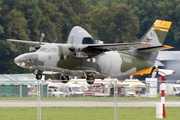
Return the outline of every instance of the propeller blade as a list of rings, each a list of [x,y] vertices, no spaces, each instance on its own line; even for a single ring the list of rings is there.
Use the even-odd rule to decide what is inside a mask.
[[[45,34],[43,33],[41,33],[41,36],[39,45],[41,45],[42,42],[44,37],[45,37]]]

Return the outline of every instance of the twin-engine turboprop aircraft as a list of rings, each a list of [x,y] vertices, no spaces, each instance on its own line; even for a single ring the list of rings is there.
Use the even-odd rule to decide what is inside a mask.
[[[149,74],[151,71],[159,51],[160,50],[168,49],[173,47],[163,45],[163,43],[166,35],[171,25],[171,22],[167,21],[156,20],[152,26],[145,34],[140,40],[139,42],[133,43],[125,43],[103,44],[95,44],[94,40],[90,34],[82,28],[78,26],[73,27],[70,33],[66,44],[52,43],[48,43],[42,42],[43,36],[41,38],[40,42],[38,42],[19,40],[7,39],[7,41],[11,41],[15,42],[26,43],[32,45],[36,45],[35,47],[36,51],[34,52],[26,53],[19,56],[14,59],[15,63],[19,66],[25,68],[35,69],[36,77],[37,79],[41,79],[43,73],[37,71],[47,71],[58,72],[62,74],[61,80],[65,83],[68,82],[69,78],[68,76],[76,76],[85,77],[88,83],[93,85],[95,78],[102,78],[114,76],[131,75],[138,75]]]

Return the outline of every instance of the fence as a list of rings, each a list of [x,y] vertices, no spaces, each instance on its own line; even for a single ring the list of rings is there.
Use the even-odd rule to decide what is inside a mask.
[[[142,81],[128,80],[120,80],[113,79],[102,81],[98,80],[92,85],[86,84],[85,80],[71,80],[69,84],[63,84],[59,81],[55,81],[42,82],[41,87],[41,119],[44,120],[95,120],[111,120],[115,119],[130,120],[149,120],[156,119],[156,103],[160,101],[160,79],[156,82],[141,80]],[[37,96],[37,83],[33,84],[27,81],[26,83],[14,84],[6,82],[6,83],[1,82],[0,89],[0,119],[13,120],[25,119],[29,120],[33,119],[37,119]],[[180,102],[179,92],[178,94],[180,84],[178,84],[176,80],[166,80],[166,84],[168,84],[166,87],[166,119],[176,119],[180,118],[179,112]],[[114,100],[114,91],[115,81],[117,81],[117,94],[118,98]],[[115,109],[115,105],[119,106]],[[114,103],[117,101],[117,104]]]

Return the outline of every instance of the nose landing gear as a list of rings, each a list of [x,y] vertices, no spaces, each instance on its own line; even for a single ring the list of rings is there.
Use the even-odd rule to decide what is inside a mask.
[[[37,73],[36,75],[36,79],[39,80],[43,79],[42,78],[42,73]]]
[[[42,78],[42,72],[41,72],[37,70],[35,70],[34,74],[36,75],[36,79],[39,80],[43,79]]]

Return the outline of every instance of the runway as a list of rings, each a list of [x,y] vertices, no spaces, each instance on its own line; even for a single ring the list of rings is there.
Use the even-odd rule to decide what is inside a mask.
[[[41,103],[41,107],[114,107],[114,101],[60,101],[52,100],[54,101],[48,100],[42,100]],[[37,107],[37,101],[35,100],[0,100],[0,107]],[[156,107],[156,103],[160,103],[160,101],[118,101],[118,107]],[[165,101],[165,106],[168,107],[180,107],[180,101],[167,101],[166,103]]]

